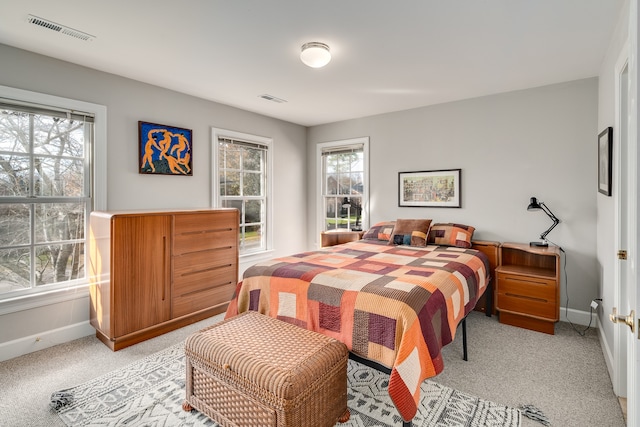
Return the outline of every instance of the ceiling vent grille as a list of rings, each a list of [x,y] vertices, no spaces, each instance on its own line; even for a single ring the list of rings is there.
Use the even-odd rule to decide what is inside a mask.
[[[259,95],[259,97],[264,99],[270,101],[278,103],[283,103],[287,102],[286,100],[267,94],[262,94],[264,95]]]
[[[82,40],[87,41],[92,41],[95,37],[95,36],[70,28],[45,19],[32,15],[28,15],[28,22],[35,25],[48,29]]]

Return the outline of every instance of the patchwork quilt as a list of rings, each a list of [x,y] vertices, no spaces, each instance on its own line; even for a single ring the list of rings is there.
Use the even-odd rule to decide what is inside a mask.
[[[250,309],[335,338],[345,343],[354,354],[390,368],[389,393],[401,416],[408,422],[414,417],[420,397],[420,384],[444,369],[441,348],[454,340],[457,326],[473,308],[488,284],[490,271],[488,258],[480,251],[447,246],[394,246],[370,239],[335,246],[275,259],[257,264],[246,270],[226,313],[227,318]]]

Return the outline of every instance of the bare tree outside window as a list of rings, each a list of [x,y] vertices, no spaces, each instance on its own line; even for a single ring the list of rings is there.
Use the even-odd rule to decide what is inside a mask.
[[[91,208],[91,194],[87,184],[88,153],[92,134],[92,122],[73,115],[36,113],[17,107],[13,110],[5,105],[0,108],[0,295],[28,289],[81,279],[85,277],[85,235],[87,215]]]

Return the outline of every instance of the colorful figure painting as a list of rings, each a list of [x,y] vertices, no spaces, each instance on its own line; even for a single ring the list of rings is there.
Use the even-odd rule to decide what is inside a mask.
[[[145,122],[139,121],[139,173],[144,174],[185,175],[192,176],[192,130]]]

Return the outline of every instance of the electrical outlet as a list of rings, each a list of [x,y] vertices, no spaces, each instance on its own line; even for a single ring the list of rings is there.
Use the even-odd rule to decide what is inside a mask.
[[[591,305],[590,305],[592,309],[596,310],[598,308],[599,302],[594,299],[593,301],[592,299]]]

